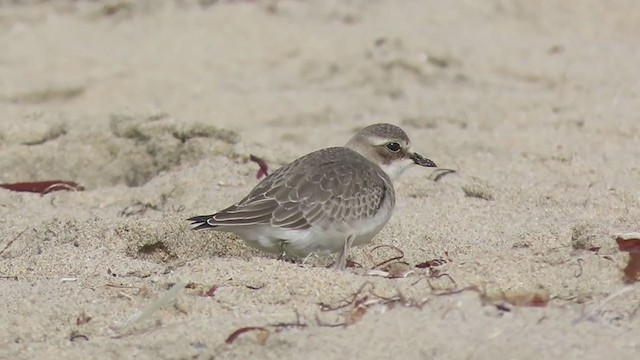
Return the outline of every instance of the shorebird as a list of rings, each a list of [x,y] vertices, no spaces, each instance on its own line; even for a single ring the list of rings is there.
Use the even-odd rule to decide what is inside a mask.
[[[303,258],[313,254],[320,256],[340,252],[335,265],[336,269],[345,269],[349,248],[370,242],[381,230],[390,219],[395,205],[395,193],[393,182],[408,168],[416,165],[424,167],[437,167],[434,162],[410,150],[411,144],[408,135],[400,128],[392,124],[380,123],[366,127],[355,134],[345,146],[325,148],[308,154],[280,168],[262,180],[240,201],[214,214],[190,217],[194,230],[209,229],[234,233],[248,245],[261,250],[287,257]]]

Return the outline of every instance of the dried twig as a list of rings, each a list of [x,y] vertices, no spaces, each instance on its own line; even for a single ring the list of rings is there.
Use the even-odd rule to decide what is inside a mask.
[[[7,243],[0,252],[0,256],[1,255],[7,250],[10,245],[14,242],[24,233],[29,229],[27,228],[24,229],[24,230],[19,233],[13,238],[7,242]]]
[[[374,284],[368,281],[364,283],[363,283],[356,293],[353,294],[351,300],[348,300],[345,304],[336,306],[332,306],[322,303],[320,303],[321,308],[320,310],[324,312],[329,311],[333,311],[345,308],[352,304],[353,304],[360,294],[364,292],[364,289],[369,285],[372,289]]]
[[[77,332],[78,331],[73,331],[70,336],[69,340],[72,342],[78,341],[81,340],[87,341],[89,340],[88,336],[85,335]]]
[[[454,173],[457,171],[452,169],[450,169],[440,168],[434,171],[433,171],[429,177],[429,178],[435,182],[439,181],[440,180],[445,176],[449,174]]]
[[[582,264],[584,261],[583,259],[579,258],[576,260],[577,266],[578,267],[574,272],[574,277],[579,278],[583,273],[583,269]]]
[[[432,273],[420,278],[419,279],[410,285],[414,286],[418,283],[423,280],[426,280],[430,290],[435,291],[437,290],[435,286],[431,283],[430,279],[439,279],[443,277],[444,277],[448,278],[453,285],[454,289],[458,287],[456,282],[449,274],[445,273]]]
[[[273,332],[277,333],[285,330],[294,329],[302,329],[307,327],[308,325],[300,321],[299,313],[295,310],[296,317],[296,321],[289,323],[283,323],[271,324],[264,326],[255,326],[243,327],[236,330],[227,337],[225,341],[226,344],[231,344],[236,341],[239,336],[245,333],[255,331],[259,331],[256,335],[257,340],[260,345],[264,345],[272,332],[268,328],[274,328]]]
[[[110,284],[106,284],[103,286],[108,287],[126,289],[134,289],[139,290],[143,289],[141,287],[125,285]]]
[[[378,263],[373,266],[373,269],[375,269],[394,261],[401,260],[405,256],[403,251],[397,247],[392,245],[389,245],[384,244],[376,246],[370,250],[370,254],[371,253],[376,250],[382,248],[389,248],[394,250],[400,253],[400,254]]]
[[[136,323],[138,323],[150,317],[154,313],[158,310],[166,305],[177,297],[180,291],[186,287],[188,283],[187,281],[178,281],[172,288],[166,292],[159,298],[154,302],[147,306],[144,310],[133,315],[125,324],[122,329],[124,329]]]
[[[263,331],[268,332],[267,328],[261,327],[243,327],[236,330],[232,333],[226,338],[225,343],[230,344],[231,344],[241,335],[248,332],[255,331]]]
[[[345,320],[341,323],[333,324],[325,323],[316,316],[316,320],[319,326],[336,327],[342,326],[344,327],[352,325],[362,319],[367,312],[369,308],[376,306],[381,306],[390,309],[397,305],[422,309],[424,305],[429,301],[429,297],[422,299],[412,299],[408,298],[398,290],[397,295],[390,297],[382,296],[375,293],[372,285],[365,295],[364,291],[370,283],[368,282],[363,284],[353,297],[344,304],[336,306],[330,306],[325,304],[321,304],[321,311],[326,312],[349,308],[343,315]]]
[[[308,325],[300,321],[300,317],[299,312],[295,309],[296,321],[294,322],[290,322],[286,323],[282,322],[280,323],[267,325],[270,327],[276,328],[276,332],[295,328],[297,329],[306,328]]]

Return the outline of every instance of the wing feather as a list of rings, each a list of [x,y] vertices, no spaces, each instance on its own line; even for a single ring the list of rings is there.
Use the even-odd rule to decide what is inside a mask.
[[[374,216],[384,200],[386,190],[394,191],[390,179],[379,167],[352,150],[340,147],[335,147],[317,151],[301,158],[277,170],[257,185],[245,198],[230,207],[210,216],[200,216],[192,218],[195,225],[202,229],[205,217],[208,227],[230,226],[228,227],[262,224],[290,230],[306,229],[312,226],[326,227],[331,222],[345,223],[346,220],[362,219]]]

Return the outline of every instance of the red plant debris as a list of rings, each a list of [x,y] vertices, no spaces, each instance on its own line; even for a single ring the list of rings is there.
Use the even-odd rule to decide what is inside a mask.
[[[250,161],[257,163],[259,167],[259,169],[255,177],[259,180],[269,175],[269,167],[266,162],[265,160],[254,155],[250,155],[249,157]]]
[[[76,325],[78,326],[86,324],[90,321],[91,321],[92,317],[91,316],[87,316],[83,311],[77,318],[76,321]]]
[[[72,181],[52,180],[51,181],[29,182],[25,182],[6,184],[0,184],[0,187],[13,191],[20,192],[28,192],[39,193],[43,195],[51,192],[64,190],[71,191],[80,191],[84,190],[84,187]]]
[[[640,233],[630,233],[628,234],[624,234],[617,236],[616,241],[618,245],[619,250],[625,252],[640,252]]]
[[[441,266],[447,263],[448,263],[448,261],[444,259],[431,259],[433,260],[428,260],[424,262],[415,265],[416,268],[432,268]]]
[[[592,247],[588,249],[588,250],[597,255],[601,249],[601,247]]]
[[[200,296],[205,297],[212,297],[214,296],[216,291],[218,290],[218,286],[214,285],[206,291],[202,292]]]
[[[236,341],[239,336],[245,333],[256,331],[256,340],[259,345],[264,345],[272,333],[278,333],[285,330],[296,329],[302,329],[307,328],[308,325],[300,321],[299,313],[296,311],[296,322],[284,322],[262,326],[255,326],[243,327],[236,330],[226,338],[225,343],[230,344]],[[269,330],[270,327],[273,330]]]
[[[616,238],[619,250],[625,252],[629,252],[629,259],[627,264],[623,271],[624,275],[624,281],[627,283],[634,283],[640,280],[640,233],[619,234]]]

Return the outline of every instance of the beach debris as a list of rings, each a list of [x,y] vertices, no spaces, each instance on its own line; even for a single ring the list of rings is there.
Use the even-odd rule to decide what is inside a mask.
[[[79,279],[75,277],[64,277],[59,280],[60,283],[71,282],[75,282]]]
[[[84,311],[80,313],[76,320],[76,325],[79,326],[83,325],[88,323],[92,318],[91,316],[87,316],[85,312]]]
[[[256,341],[261,345],[265,345],[266,341],[270,335],[270,331],[263,327],[243,327],[236,330],[227,337],[225,341],[226,344],[231,344],[236,341],[239,336],[249,332],[258,331],[258,334],[256,334]]]
[[[428,178],[433,181],[437,182],[447,175],[451,174],[456,172],[456,170],[450,169],[438,168],[431,173]]]
[[[447,288],[448,291],[453,290],[457,288],[457,283],[449,274],[445,273],[441,273],[435,269],[429,269],[432,271],[426,275],[421,277],[410,285],[414,286],[424,280],[426,281],[429,287],[433,291],[440,290],[432,284],[431,280],[434,279],[447,278],[453,286],[452,288]]]
[[[134,297],[122,291],[121,291],[117,293],[117,296],[120,298],[124,298],[128,300],[133,301],[135,300]]]
[[[582,222],[572,227],[571,232],[571,245],[574,250],[588,251],[592,253],[597,253],[599,250],[605,243],[610,241],[608,232],[602,227],[590,222]]]
[[[330,323],[323,321],[316,315],[316,320],[319,326],[328,327],[345,327],[353,325],[363,319],[366,314],[373,310],[381,312],[398,307],[421,309],[434,298],[455,295],[470,291],[477,293],[482,303],[493,305],[499,310],[506,312],[511,312],[511,306],[520,307],[546,307],[550,299],[550,294],[542,290],[530,292],[526,291],[502,291],[495,293],[488,293],[475,284],[460,289],[456,288],[443,290],[438,290],[430,284],[429,278],[425,278],[429,284],[431,291],[429,295],[423,298],[409,298],[399,291],[393,296],[383,296],[375,293],[374,285],[370,282],[365,282],[356,293],[338,305],[319,304],[321,312],[327,312],[342,311],[342,322]],[[448,277],[455,286],[455,282],[448,274],[441,274],[437,277]]]
[[[69,340],[72,342],[84,341],[88,341],[89,340],[88,336],[85,335],[80,333],[79,332],[74,330],[74,331],[71,332]]]
[[[219,287],[216,285],[211,286],[208,290],[204,291],[200,294],[200,296],[205,297],[213,297],[218,289]]]
[[[149,318],[158,310],[166,305],[177,297],[180,291],[184,289],[189,283],[188,281],[180,280],[175,284],[159,298],[155,301],[150,304],[142,311],[138,312],[131,317],[122,327],[123,330],[132,325],[143,321]]]
[[[150,201],[142,201],[136,200],[119,212],[117,216],[126,217],[144,215],[148,210],[152,210],[162,212],[170,212],[179,213],[185,210],[185,205],[171,205],[169,208],[168,204],[176,189],[174,188],[170,191],[161,193],[158,199]]]
[[[412,299],[405,297],[399,290],[395,296],[389,297],[382,296],[375,293],[374,285],[370,282],[365,282],[351,298],[347,300],[342,304],[334,306],[322,303],[319,304],[321,312],[331,312],[340,310],[344,310],[342,314],[343,321],[338,323],[326,323],[316,316],[316,320],[319,326],[328,327],[345,327],[350,326],[360,321],[373,307],[383,311],[399,306],[410,307],[421,309],[429,301],[429,297],[422,299]]]
[[[386,248],[391,249],[397,252],[399,254],[383,261],[375,264],[373,267],[374,269],[379,268],[392,262],[397,261],[403,259],[405,255],[403,251],[397,247],[392,245],[387,245],[384,244],[373,247],[370,251],[369,254],[372,258],[372,253],[377,250],[379,249]]]
[[[382,269],[373,269],[369,270],[366,274],[370,276],[378,276],[390,279],[405,278],[415,273],[407,263],[403,262],[394,262],[387,265]]]
[[[2,255],[11,245],[14,242],[23,234],[29,229],[27,228],[26,228],[23,230],[6,243],[6,244],[0,251],[0,255]]]
[[[511,290],[507,291],[502,291],[493,293],[481,292],[480,295],[481,300],[485,303],[489,303],[495,306],[499,309],[504,308],[509,308],[504,304],[508,304],[517,307],[546,307],[550,299],[550,294],[545,291],[530,291]]]
[[[404,258],[405,255],[403,251],[396,246],[383,244],[376,246],[369,251],[368,256],[370,261],[374,264],[372,268],[366,272],[366,275],[373,276],[378,276],[388,278],[404,278],[414,273],[414,271],[408,263],[400,260]],[[390,249],[397,253],[396,255],[376,263],[373,257],[373,252],[385,248]],[[350,267],[355,267],[356,265],[361,268],[363,267],[355,262],[351,261]]]
[[[134,289],[140,291],[144,289],[141,287],[127,285],[111,284],[105,284],[104,286],[109,288],[128,289]],[[110,269],[108,269],[108,273],[111,274]],[[115,277],[116,275],[114,272],[113,276]]]
[[[50,181],[26,182],[0,184],[0,187],[13,191],[20,192],[27,192],[40,193],[42,196],[51,192],[64,190],[71,191],[81,191],[85,188],[76,183],[71,181],[55,180]]]
[[[423,269],[427,268],[430,269],[443,266],[444,265],[448,263],[450,261],[443,259],[432,259],[415,265],[416,268]]]
[[[382,298],[367,293],[372,293],[374,286],[371,282],[364,282],[356,293],[352,295],[351,299],[345,301],[343,304],[334,306],[320,302],[320,312],[331,312],[346,309],[345,313],[343,316],[345,320],[340,323],[331,324],[321,321],[319,317],[315,317],[319,326],[328,327],[345,327],[353,324],[361,319],[367,313],[367,307],[372,305],[371,299],[380,299]]]
[[[258,164],[259,168],[255,178],[259,180],[269,175],[269,167],[266,162],[266,161],[261,158],[251,154],[249,157],[249,160]]]
[[[230,334],[225,340],[225,344],[231,344],[236,341],[239,336],[248,332],[252,332],[257,331],[256,336],[256,340],[259,345],[264,345],[272,333],[277,333],[285,330],[296,329],[305,329],[308,325],[300,321],[299,313],[295,310],[296,322],[271,324],[264,326],[252,326],[239,328]],[[273,330],[269,330],[270,327]]]
[[[300,321],[300,316],[297,310],[295,312],[296,317],[296,321],[294,322],[283,322],[267,325],[270,327],[275,328],[277,332],[278,331],[293,329],[299,329],[306,328],[308,325]]]
[[[598,255],[598,254],[601,249],[601,247],[593,246],[595,247],[590,247],[588,250],[593,253],[593,254]]]
[[[440,291],[434,291],[426,297],[416,299],[407,297],[402,293],[398,289],[396,295],[389,297],[379,295],[374,292],[374,285],[370,282],[365,282],[353,296],[340,305],[334,306],[322,303],[319,304],[321,312],[331,312],[341,310],[345,310],[342,315],[344,320],[338,323],[326,323],[316,316],[316,320],[319,326],[328,327],[346,327],[354,324],[361,320],[369,311],[374,309],[380,312],[392,309],[396,307],[404,307],[413,308],[421,310],[429,301],[435,297],[450,296],[462,293],[468,291],[481,292],[477,286],[470,286],[460,289]]]
[[[620,251],[629,253],[629,259],[627,264],[623,271],[624,277],[624,281],[627,283],[634,283],[640,280],[640,232],[631,232],[633,233],[620,234],[615,237]]]
[[[348,268],[363,268],[362,264],[361,264],[358,262],[349,258],[346,260],[346,264],[345,267]],[[335,265],[335,263],[325,266],[327,267],[325,268],[333,268]]]
[[[144,215],[148,209],[159,211],[163,211],[158,205],[147,202],[135,201],[130,205],[128,205],[122,210],[118,213],[118,216],[123,217],[128,217],[136,215]]]
[[[579,278],[583,273],[582,263],[584,263],[584,260],[580,258],[579,258],[576,260],[577,268],[574,272],[574,277]]]

